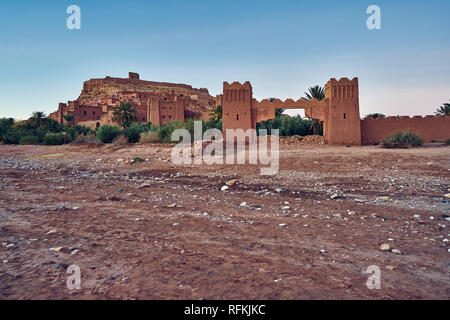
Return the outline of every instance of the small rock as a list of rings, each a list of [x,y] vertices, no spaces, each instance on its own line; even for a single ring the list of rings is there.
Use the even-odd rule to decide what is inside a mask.
[[[229,181],[225,184],[228,186],[233,186],[238,182],[236,181],[238,180],[234,179]]]
[[[444,195],[445,198],[450,199],[450,193],[448,193]]]
[[[347,213],[349,216],[355,216],[356,214],[356,212],[352,211],[351,211]]]
[[[51,230],[47,232],[46,235],[48,235],[53,234],[57,232],[56,230]]]
[[[168,204],[167,208],[175,208],[176,206],[176,204],[174,203],[169,205]]]
[[[389,244],[383,244],[380,246],[380,250],[383,251],[389,251],[390,247]]]
[[[60,252],[62,251],[64,247],[56,247],[48,249],[51,251]]]
[[[138,188],[138,189],[149,188],[151,187],[151,184],[147,183],[145,183],[141,184]]]
[[[177,227],[181,224],[178,223],[175,223],[174,222],[173,227]]]
[[[221,191],[228,191],[229,189],[229,187],[227,186],[223,186],[221,189]]]
[[[285,223],[281,223],[280,225],[279,223],[279,227],[283,227],[287,225]]]
[[[386,266],[385,268],[391,271],[395,269],[397,267],[393,266]]]
[[[392,249],[392,253],[397,254],[401,254],[402,252],[398,249]]]
[[[243,207],[247,206],[247,203],[246,202],[243,202],[239,205]]]
[[[377,200],[384,201],[389,201],[389,197],[387,196],[381,196],[383,197],[378,197]]]

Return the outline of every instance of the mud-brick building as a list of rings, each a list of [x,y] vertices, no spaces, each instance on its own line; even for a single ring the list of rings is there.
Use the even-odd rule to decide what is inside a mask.
[[[188,85],[139,80],[139,74],[130,72],[128,79],[107,77],[103,79],[92,79],[84,83],[82,93],[77,100],[59,104],[57,111],[48,116],[62,124],[66,123],[63,115],[73,115],[72,124],[84,125],[94,129],[106,124],[119,125],[113,121],[113,111],[124,101],[132,104],[139,122],[151,122],[158,126],[176,120],[185,121],[185,114],[194,118],[204,118],[216,102],[214,98],[210,96],[207,89],[195,89]]]

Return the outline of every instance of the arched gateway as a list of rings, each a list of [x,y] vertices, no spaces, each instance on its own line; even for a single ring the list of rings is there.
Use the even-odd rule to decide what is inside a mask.
[[[295,101],[290,99],[283,101],[277,99],[273,101],[266,100],[258,101],[253,98],[252,86],[249,81],[243,84],[236,82],[230,84],[224,81],[222,98],[223,118],[223,133],[228,129],[242,129],[246,130],[251,128],[255,129],[257,123],[275,118],[275,109],[304,109],[307,117],[323,121],[324,127],[324,136],[326,143],[334,145],[361,145],[361,123],[359,109],[358,77],[353,79],[344,78],[337,80],[333,78],[325,86],[325,98],[321,101],[314,99],[310,101],[302,99]]]

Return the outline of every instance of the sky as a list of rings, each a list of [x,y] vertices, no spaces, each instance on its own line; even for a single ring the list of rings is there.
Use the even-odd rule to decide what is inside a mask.
[[[48,113],[56,110],[58,103],[77,99],[85,80],[108,76],[127,77],[129,71],[138,72],[144,80],[185,83],[197,88],[206,87],[213,96],[222,92],[223,81],[251,81],[255,98],[259,100],[270,97],[299,99],[310,86],[323,85],[331,78],[359,77],[361,115],[378,112],[390,115],[431,115],[438,107],[450,100],[450,0],[413,1],[391,0],[306,1],[300,0],[229,0],[225,1],[209,0],[130,0],[126,1],[106,0],[37,1],[33,0],[1,0],[0,8],[0,117],[28,118],[31,113],[38,110]],[[65,12],[69,5],[78,5],[81,10],[81,30],[69,30],[65,23],[70,15]],[[370,15],[366,13],[368,5],[378,5],[381,10],[381,30],[368,30],[366,22]]]

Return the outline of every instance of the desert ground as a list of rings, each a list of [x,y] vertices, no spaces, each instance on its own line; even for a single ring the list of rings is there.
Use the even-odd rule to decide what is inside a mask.
[[[112,146],[0,146],[0,299],[450,299],[449,257],[450,221],[450,200],[444,196],[450,192],[450,148],[437,144],[406,150],[387,150],[377,146],[352,147],[281,145],[280,170],[276,176],[260,176],[258,165],[206,165],[176,166],[170,160],[171,145],[139,145],[120,148]],[[372,265],[380,266],[381,274],[381,289],[369,290],[366,285],[368,277],[367,268]],[[78,265],[81,273],[81,290],[67,289],[68,269],[70,265]],[[146,159],[141,163],[130,162],[135,157]],[[379,250],[382,244],[389,244],[389,250]],[[228,181],[230,185],[227,191],[220,190]]]

